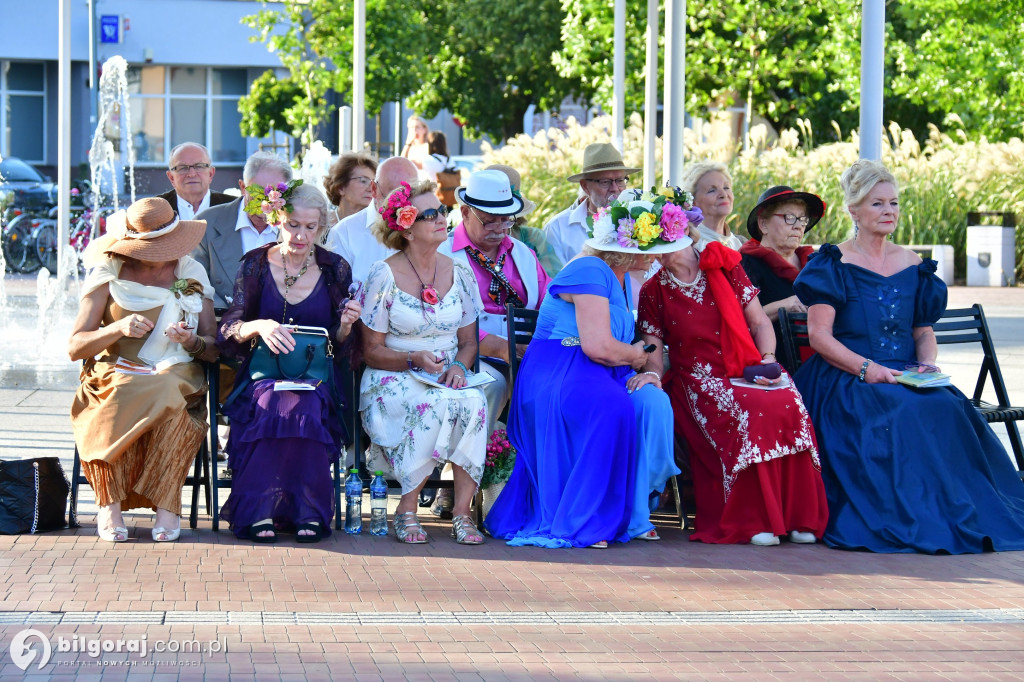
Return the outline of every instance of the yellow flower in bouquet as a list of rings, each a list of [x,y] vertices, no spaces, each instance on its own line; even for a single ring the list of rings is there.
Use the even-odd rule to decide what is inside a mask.
[[[662,227],[658,224],[655,214],[648,212],[643,212],[636,220],[634,228],[634,234],[637,241],[640,246],[647,246],[662,233]]]

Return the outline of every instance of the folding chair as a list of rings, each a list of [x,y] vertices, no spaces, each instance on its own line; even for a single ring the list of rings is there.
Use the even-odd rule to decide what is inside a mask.
[[[779,362],[792,374],[798,370],[802,363],[800,347],[810,347],[807,328],[807,314],[788,311],[784,308],[780,308],[778,312],[781,335],[779,353]]]

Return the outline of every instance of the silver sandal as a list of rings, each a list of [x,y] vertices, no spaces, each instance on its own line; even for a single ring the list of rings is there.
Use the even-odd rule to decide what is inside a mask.
[[[468,515],[458,515],[453,518],[451,536],[458,544],[471,545],[479,545],[484,543],[483,535]],[[480,536],[481,540],[466,540],[471,535]]]
[[[429,536],[422,527],[415,511],[399,513],[394,514],[393,524],[397,540],[405,544],[426,544],[429,540]],[[409,539],[411,536],[420,534],[425,538],[421,540],[415,540]]]

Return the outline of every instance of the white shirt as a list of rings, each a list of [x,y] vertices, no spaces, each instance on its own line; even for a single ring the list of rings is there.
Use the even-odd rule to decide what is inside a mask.
[[[373,202],[361,211],[345,218],[330,229],[325,245],[327,249],[339,255],[347,261],[351,268],[353,281],[364,282],[373,264],[397,253],[376,239],[370,227],[379,215]]]
[[[437,173],[444,171],[450,164],[450,157],[438,154],[432,154],[423,160],[423,167],[420,172],[421,178],[437,182]]]
[[[702,251],[712,241],[716,241],[734,250],[738,250],[746,240],[746,239],[734,233],[727,235],[721,235],[712,229],[701,224],[697,226],[701,238],[697,245],[697,250]]]
[[[544,229],[548,242],[564,266],[567,262],[578,254],[587,238],[588,227],[586,221],[588,213],[586,197],[581,197],[568,208],[557,215],[548,222]]]
[[[180,194],[176,194],[177,206],[177,212],[181,220],[190,220],[194,219],[195,215],[205,210],[210,207],[211,193],[209,189],[197,209],[193,209],[192,204],[187,200],[183,198]]]
[[[278,227],[268,224],[262,232],[257,231],[250,221],[249,216],[244,209],[245,203],[243,200],[239,205],[238,216],[236,223],[235,230],[240,233],[243,253],[267,244],[276,243],[278,239]]]

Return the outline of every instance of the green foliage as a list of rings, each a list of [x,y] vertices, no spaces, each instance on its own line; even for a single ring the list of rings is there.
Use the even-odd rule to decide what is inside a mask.
[[[432,46],[432,55],[418,89],[409,99],[411,107],[431,118],[445,107],[462,121],[470,138],[485,134],[503,140],[522,130],[522,118],[531,102],[541,110],[557,108],[563,98],[579,88],[574,82],[559,75],[551,60],[551,55],[560,46],[559,31],[562,14],[559,0],[438,0],[429,3],[428,31],[419,39]]]
[[[295,137],[301,136],[310,121],[308,102],[302,88],[292,80],[278,78],[273,71],[266,71],[252,83],[249,94],[239,99],[239,110],[242,115],[240,127],[244,136],[261,138],[269,135],[272,129],[286,132]],[[323,107],[323,98],[319,97],[313,104]]]

